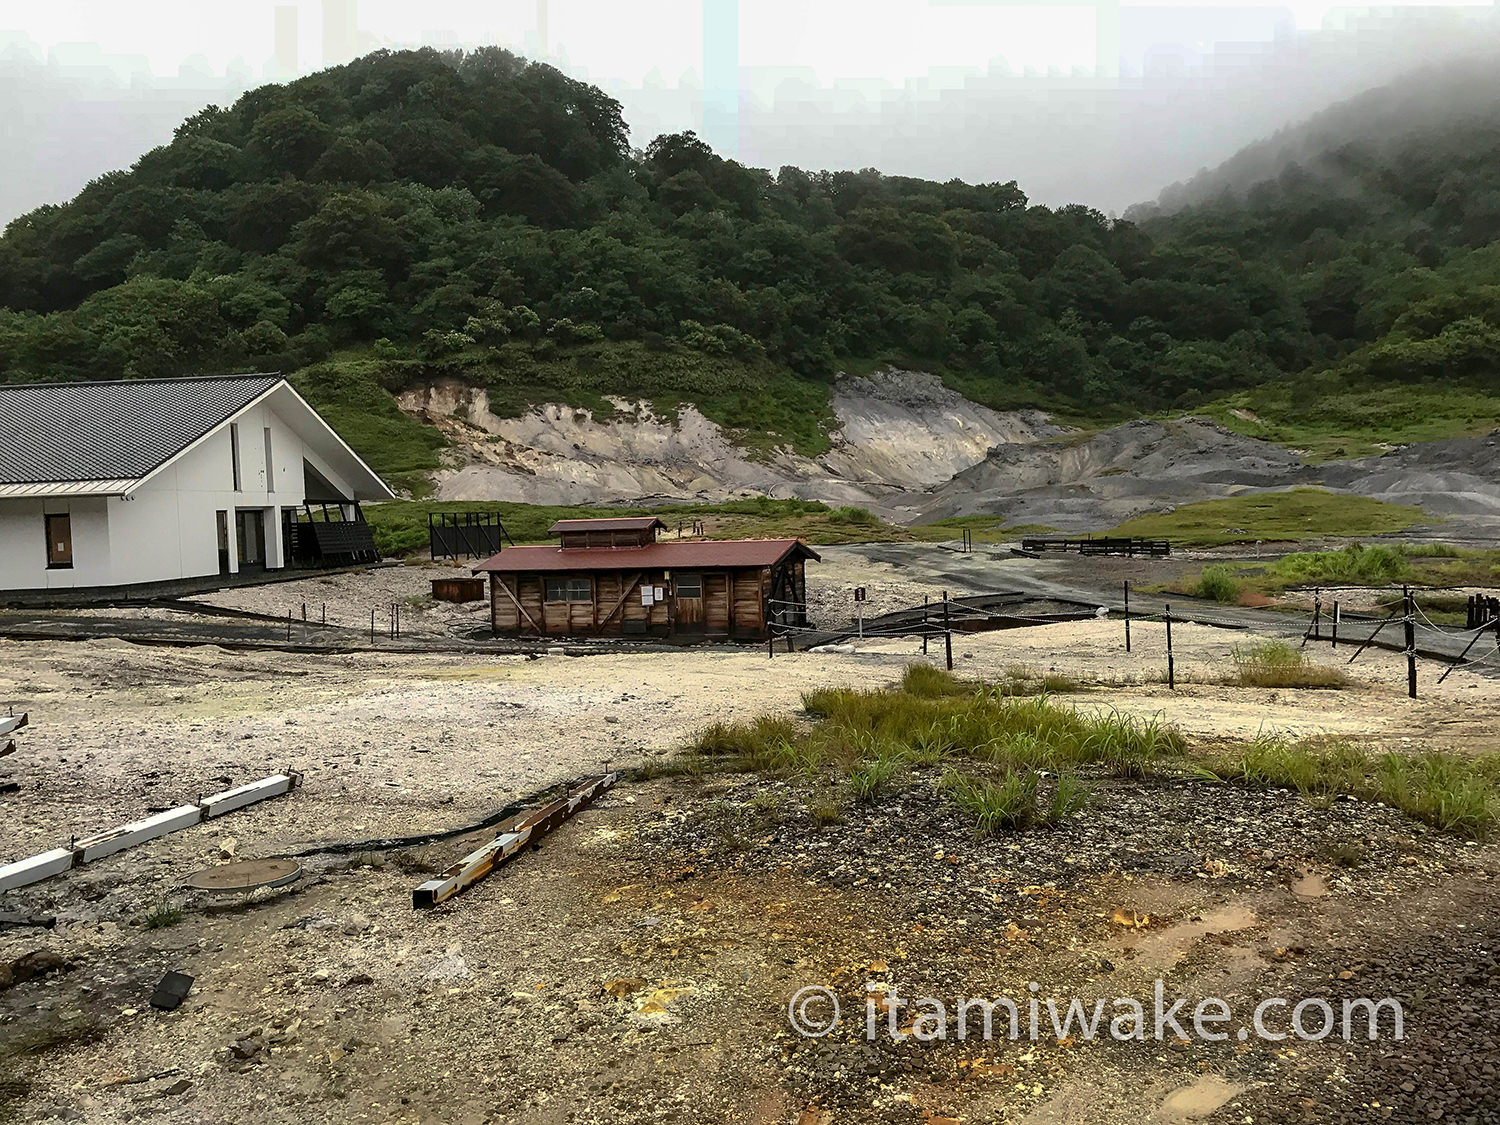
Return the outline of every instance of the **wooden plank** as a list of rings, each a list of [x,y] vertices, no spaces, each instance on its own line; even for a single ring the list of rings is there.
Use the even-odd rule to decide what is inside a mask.
[[[638,572],[624,582],[623,589],[618,598],[595,627],[600,628],[610,620],[621,608],[636,589],[642,578],[642,573]]]
[[[532,628],[540,632],[542,631],[523,606],[517,595],[511,591],[502,578],[497,583],[507,596],[524,620],[531,624]]]
[[[527,844],[536,842],[558,825],[589,804],[600,794],[615,784],[619,774],[611,773],[581,784],[566,797],[554,801],[521,817],[496,838],[463,858],[436,877],[421,884],[413,890],[413,908],[433,907],[450,898],[484,878],[524,849]]]

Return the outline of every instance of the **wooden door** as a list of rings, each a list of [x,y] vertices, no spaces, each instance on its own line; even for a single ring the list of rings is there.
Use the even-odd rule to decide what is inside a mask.
[[[71,568],[73,564],[73,547],[71,533],[71,522],[69,514],[53,514],[45,516],[44,520],[47,539],[47,565],[49,569]]]
[[[724,572],[703,574],[704,611],[705,628],[708,633],[715,636],[726,636],[730,633],[731,621],[731,604],[728,575]]]
[[[674,608],[673,618],[677,632],[695,633],[704,631],[703,576],[698,574],[676,574],[673,578]]]

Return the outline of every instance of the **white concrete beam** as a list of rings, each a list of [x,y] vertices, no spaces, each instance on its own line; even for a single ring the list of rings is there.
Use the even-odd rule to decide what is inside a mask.
[[[96,860],[132,846],[224,814],[268,798],[287,793],[301,785],[301,774],[292,772],[276,775],[212,795],[195,804],[181,806],[134,822],[75,841],[71,847],[55,849],[0,867],[0,891],[30,884],[63,872],[76,865]]]
[[[207,820],[268,798],[288,793],[298,784],[300,777],[295,774],[278,774],[208,796],[199,802]]]
[[[181,806],[74,842],[74,847],[80,863],[90,862],[132,846],[198,823],[203,819],[203,809],[197,804]]]
[[[44,880],[71,868],[74,862],[74,852],[68,848],[58,848],[0,867],[0,891],[10,890]]]

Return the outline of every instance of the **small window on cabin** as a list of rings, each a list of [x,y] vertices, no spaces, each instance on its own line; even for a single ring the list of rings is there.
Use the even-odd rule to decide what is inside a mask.
[[[232,423],[230,427],[230,437],[232,468],[232,478],[233,490],[237,492],[242,491],[240,443],[238,424]]]
[[[46,514],[44,521],[47,543],[47,569],[68,569],[73,567],[73,549],[70,514]]]
[[[545,600],[553,602],[590,602],[594,599],[591,579],[574,577],[575,578],[549,578],[545,580]]]
[[[701,575],[694,574],[692,575],[680,575],[675,582],[675,593],[678,598],[702,598],[702,580]]]
[[[266,490],[270,492],[276,492],[273,460],[273,449],[272,432],[270,427],[265,427],[263,431]]]

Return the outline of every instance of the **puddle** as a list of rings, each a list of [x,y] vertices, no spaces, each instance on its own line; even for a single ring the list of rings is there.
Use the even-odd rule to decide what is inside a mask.
[[[1312,899],[1324,897],[1329,894],[1329,890],[1324,879],[1314,871],[1296,871],[1289,885],[1292,892],[1298,899]]]
[[[1202,1076],[1189,1086],[1181,1087],[1168,1094],[1153,1116],[1153,1120],[1166,1123],[1189,1122],[1207,1117],[1243,1091],[1245,1087],[1232,1084],[1216,1076]]]
[[[1230,904],[1204,914],[1195,920],[1178,923],[1157,932],[1148,931],[1124,937],[1124,945],[1134,945],[1136,951],[1135,964],[1144,968],[1167,968],[1186,955],[1196,942],[1209,935],[1249,929],[1258,924],[1254,912],[1248,907],[1236,904]]]

